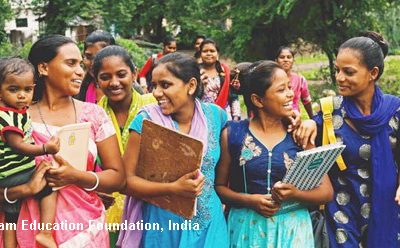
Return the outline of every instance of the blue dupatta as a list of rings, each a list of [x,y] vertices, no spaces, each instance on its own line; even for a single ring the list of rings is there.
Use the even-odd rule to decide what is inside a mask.
[[[379,87],[375,86],[375,91],[372,102],[372,110],[370,115],[364,116],[360,112],[352,98],[345,96],[343,102],[346,113],[360,133],[371,136],[371,166],[372,182],[371,207],[370,218],[368,226],[368,239],[367,243],[368,247],[400,247],[400,241],[397,239],[400,232],[400,207],[394,200],[398,184],[398,175],[389,139],[391,129],[389,125],[389,121],[400,107],[400,98],[391,95],[383,94]]]

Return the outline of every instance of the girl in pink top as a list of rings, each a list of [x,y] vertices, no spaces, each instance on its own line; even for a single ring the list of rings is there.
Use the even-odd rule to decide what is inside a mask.
[[[310,118],[313,116],[311,96],[310,95],[306,79],[302,76],[295,73],[291,71],[294,61],[294,57],[295,53],[289,47],[281,46],[278,50],[276,58],[276,61],[285,71],[287,73],[291,83],[291,88],[294,93],[293,104],[293,108],[300,112],[298,103],[301,97],[301,99],[304,107],[307,113]]]

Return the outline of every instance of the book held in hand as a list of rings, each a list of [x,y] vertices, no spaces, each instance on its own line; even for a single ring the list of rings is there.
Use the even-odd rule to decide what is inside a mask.
[[[201,141],[182,133],[157,124],[149,120],[144,120],[142,129],[139,158],[136,170],[136,175],[150,181],[156,182],[167,183],[175,181],[184,175],[199,169],[202,161],[203,145]],[[196,214],[196,197],[191,198],[174,195],[165,195],[167,196],[151,197],[143,199],[143,200],[184,217],[190,219]]]
[[[282,181],[284,183],[288,183],[293,185],[301,190],[310,190],[318,186],[319,186],[324,175],[327,174],[330,169],[346,146],[341,143],[337,143],[335,144],[331,144],[318,147],[308,150],[302,151],[297,153],[296,158],[294,162],[289,168],[287,172]]]
[[[90,122],[85,122],[83,123],[78,123],[74,124],[66,125],[62,127],[58,130],[56,135],[60,140],[60,150],[57,154],[65,160],[72,166],[81,171],[86,171],[87,168],[88,150],[89,139],[91,124]],[[52,190],[57,190],[63,187],[56,187]],[[52,162],[56,163],[55,161]]]

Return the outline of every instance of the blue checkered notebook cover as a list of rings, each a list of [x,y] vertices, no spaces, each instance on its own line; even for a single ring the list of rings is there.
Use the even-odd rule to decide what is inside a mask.
[[[323,176],[327,173],[346,146],[341,143],[337,143],[335,144],[325,145],[308,150],[299,152],[297,153],[296,158],[293,164],[291,165],[283,179],[282,182],[291,184],[295,186],[301,190],[309,190],[314,188],[318,186],[321,182]]]

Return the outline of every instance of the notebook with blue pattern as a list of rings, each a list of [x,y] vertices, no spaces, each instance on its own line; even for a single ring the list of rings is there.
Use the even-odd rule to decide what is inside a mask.
[[[308,150],[302,151],[297,153],[295,160],[288,170],[282,181],[284,183],[292,184],[296,187],[301,190],[309,190],[314,188],[318,186],[321,182],[323,176],[328,172],[335,162],[337,158],[342,152],[346,146],[341,143],[336,143],[318,147]]]

